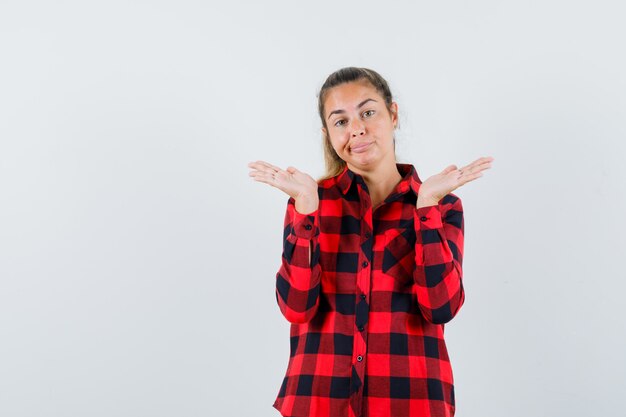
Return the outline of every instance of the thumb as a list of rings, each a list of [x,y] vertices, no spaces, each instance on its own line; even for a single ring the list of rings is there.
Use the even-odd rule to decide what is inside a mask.
[[[446,174],[453,171],[457,169],[457,166],[455,165],[450,165],[444,169],[443,173]]]
[[[298,171],[297,170],[297,169],[291,166],[290,166],[286,169],[289,173],[293,174]]]

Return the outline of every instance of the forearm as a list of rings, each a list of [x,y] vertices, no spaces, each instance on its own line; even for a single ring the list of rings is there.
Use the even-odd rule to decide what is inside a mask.
[[[276,297],[281,312],[287,320],[293,323],[301,323],[309,321],[315,314],[318,308],[321,276],[321,268],[319,262],[319,214],[317,210],[307,214],[302,214],[296,211],[291,199],[290,199],[285,220],[282,261],[280,268],[276,276]]]
[[[456,315],[464,302],[464,291],[462,281],[463,231],[463,218],[461,202],[455,195],[449,195],[441,200],[441,204],[416,208],[414,218],[416,230],[415,265],[414,277],[419,308],[426,319],[431,322],[439,324],[448,322]]]

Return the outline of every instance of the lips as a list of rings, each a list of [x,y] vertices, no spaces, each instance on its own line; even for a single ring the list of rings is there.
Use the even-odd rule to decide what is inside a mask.
[[[353,144],[350,148],[351,152],[358,153],[365,151],[370,144],[371,146],[371,142],[367,142],[369,143],[361,143],[354,145]]]

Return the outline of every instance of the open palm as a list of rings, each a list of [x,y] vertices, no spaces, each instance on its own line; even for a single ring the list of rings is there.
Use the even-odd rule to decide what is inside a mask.
[[[492,157],[482,157],[459,169],[455,165],[451,165],[445,168],[441,173],[431,176],[421,184],[419,193],[421,199],[437,202],[450,193],[461,186],[482,176],[482,171],[491,167],[491,162],[495,159]]]
[[[248,166],[253,170],[248,174],[257,181],[265,183],[279,189],[295,199],[304,199],[315,200],[318,196],[317,192],[318,186],[317,181],[308,174],[302,172],[291,166],[285,170],[264,161],[249,162]]]

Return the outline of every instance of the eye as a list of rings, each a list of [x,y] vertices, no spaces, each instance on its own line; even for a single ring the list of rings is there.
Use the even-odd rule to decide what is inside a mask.
[[[343,119],[339,119],[334,125],[339,127],[343,125],[343,122],[341,125],[340,122],[346,121]],[[375,110],[368,110],[364,112],[363,111],[363,115],[370,114],[374,114],[375,112]],[[369,117],[368,115],[367,117]]]

